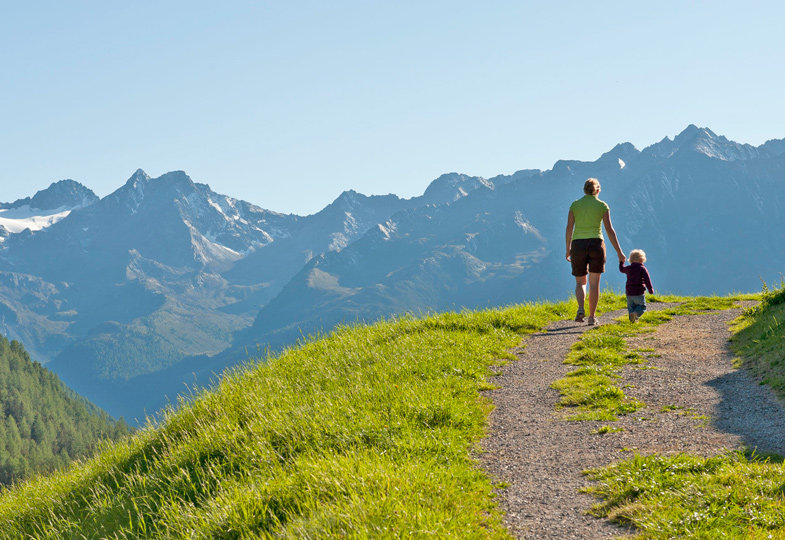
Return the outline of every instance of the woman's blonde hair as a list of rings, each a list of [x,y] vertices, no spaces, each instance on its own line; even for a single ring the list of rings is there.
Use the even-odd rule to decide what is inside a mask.
[[[584,193],[588,195],[596,195],[600,190],[600,185],[599,181],[595,178],[588,178],[584,185]]]
[[[644,251],[639,249],[635,249],[630,252],[629,257],[630,262],[634,262],[643,263],[646,261],[646,255]]]

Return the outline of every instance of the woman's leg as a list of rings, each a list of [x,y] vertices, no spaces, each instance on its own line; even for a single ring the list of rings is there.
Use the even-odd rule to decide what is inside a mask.
[[[597,308],[599,296],[599,287],[600,285],[601,273],[589,272],[589,317],[594,317]]]
[[[583,276],[575,276],[576,282],[575,294],[578,306],[578,313],[585,313],[584,307],[585,301],[585,290],[587,279],[585,275]]]

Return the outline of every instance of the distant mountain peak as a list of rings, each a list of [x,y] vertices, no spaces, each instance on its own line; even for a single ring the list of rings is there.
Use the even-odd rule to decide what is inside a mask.
[[[366,198],[366,196],[359,193],[353,189],[348,190],[344,191],[338,196],[334,202],[343,201],[354,201],[360,198]]]
[[[722,140],[729,143],[725,137],[719,136],[712,131],[711,129],[698,127],[693,124],[692,123],[674,138],[674,141],[677,145],[682,146],[696,140],[701,141],[707,141]]]
[[[769,139],[758,148],[771,155],[775,156],[779,156],[785,154],[785,139]]]
[[[144,183],[148,182],[151,178],[143,169],[139,168],[129,178],[126,183],[126,185],[135,185],[138,183]]]
[[[0,204],[0,242],[12,234],[22,233],[27,234],[47,228],[65,218],[73,211],[91,205],[99,200],[95,193],[78,182],[67,178],[51,184],[48,188],[39,191],[32,197],[17,200],[13,203]]]
[[[173,192],[180,194],[186,192],[190,193],[196,190],[196,185],[183,170],[170,171],[157,178],[151,178],[143,169],[137,169],[121,188],[114,192],[112,196],[117,199],[122,200],[132,214],[136,213],[137,209],[148,196],[159,197],[164,194],[168,197]]]
[[[159,186],[172,187],[176,189],[189,189],[187,190],[195,189],[195,184],[188,174],[184,171],[180,170],[177,170],[168,172],[152,181]]]
[[[644,149],[643,152],[656,157],[668,158],[678,153],[688,153],[701,154],[707,157],[727,161],[744,160],[759,157],[766,151],[747,144],[742,144],[729,140],[723,136],[719,136],[710,129],[690,124],[672,140],[666,136],[659,142]]]
[[[159,187],[181,185],[185,185],[190,186],[195,184],[185,171],[179,170],[170,171],[156,178],[151,178],[143,169],[137,169],[131,177],[127,181],[125,185],[138,191],[143,190],[145,186],[152,185]]]
[[[360,204],[369,197],[352,189],[348,190],[344,191],[331,203],[322,210],[345,212],[350,212],[359,204]]]
[[[692,138],[697,134],[702,131],[713,133],[709,130],[705,128],[700,128],[694,124],[690,124],[683,130],[673,139],[676,141]]]
[[[190,176],[186,172],[182,170],[174,170],[168,172],[157,178],[157,180],[172,179],[181,179],[185,178],[190,180]]]
[[[616,145],[610,150],[602,155],[599,159],[601,161],[607,160],[612,162],[619,163],[620,167],[624,168],[625,164],[638,156],[641,152],[632,144],[627,142]]]
[[[425,200],[436,203],[452,202],[466,196],[470,192],[483,188],[493,190],[495,185],[484,178],[454,172],[443,174],[436,179],[428,186],[423,195]]]
[[[62,208],[67,208],[71,209],[86,206],[98,200],[94,192],[80,183],[71,179],[65,179],[52,183],[48,188],[36,192],[34,196],[16,200],[12,203],[0,204],[0,209],[8,209],[19,208],[23,206],[28,206],[32,209],[45,210],[52,210]]]

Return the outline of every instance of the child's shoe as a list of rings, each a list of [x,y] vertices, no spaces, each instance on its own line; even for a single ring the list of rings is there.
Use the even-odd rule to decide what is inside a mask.
[[[629,320],[631,323],[635,323],[636,322],[638,318],[638,314],[636,312],[632,312],[630,313],[629,314]]]
[[[578,309],[575,319],[574,318],[575,322],[584,322],[585,313],[583,309]]]

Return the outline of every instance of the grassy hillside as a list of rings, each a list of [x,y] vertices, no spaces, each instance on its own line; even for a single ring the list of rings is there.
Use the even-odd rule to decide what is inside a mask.
[[[217,387],[121,442],[108,443],[101,453],[62,472],[28,481],[0,494],[0,538],[151,538],[364,537],[411,536],[506,538],[489,479],[472,458],[491,405],[481,394],[494,367],[525,334],[573,313],[574,303],[526,305],[479,312],[448,313],[421,319],[407,318],[340,330],[224,377]],[[590,473],[598,483],[591,491],[604,499],[594,513],[636,525],[644,537],[670,537],[698,533],[704,537],[765,536],[784,527],[782,497],[783,467],[779,459],[763,460],[738,453],[706,458],[686,455],[638,456]],[[766,366],[768,382],[785,379],[782,349],[785,293],[780,289],[765,293],[760,307],[748,310],[734,337],[734,346],[745,364]],[[609,325],[594,331],[575,346],[569,358],[582,359],[595,346],[601,351],[600,360],[627,354],[620,330]],[[686,303],[649,317],[634,330],[644,332],[675,315],[730,306],[730,299],[661,298]],[[623,297],[606,293],[601,300],[603,310],[622,307]]]
[[[779,287],[773,290],[765,289],[762,302],[757,306],[747,311],[737,325],[732,341],[733,350],[738,356],[738,363],[749,370],[776,391],[779,396],[785,398],[785,281]]]
[[[31,481],[0,495],[0,537],[71,538],[218,538],[430,535],[490,538],[507,536],[493,502],[491,482],[471,458],[491,404],[480,395],[494,366],[523,335],[574,312],[574,303],[517,306],[505,309],[443,314],[418,320],[409,318],[384,322],[369,327],[341,328],[331,335],[288,350],[267,362],[226,376],[215,389],[163,418],[160,427],[148,427],[122,442],[109,445],[101,454],[64,472]],[[604,295],[604,308],[621,306],[621,296]]]
[[[64,385],[55,374],[33,361],[20,343],[0,336],[0,484],[6,485],[35,473],[49,471],[66,465],[74,459],[88,455],[94,451],[102,439],[116,439],[128,433],[128,429],[124,422],[114,422],[108,415],[75,394]]]

